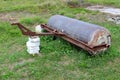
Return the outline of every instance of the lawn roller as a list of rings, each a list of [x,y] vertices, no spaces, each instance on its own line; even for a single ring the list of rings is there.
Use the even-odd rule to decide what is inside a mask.
[[[60,15],[54,15],[49,19],[47,24],[40,24],[40,26],[38,26],[45,30],[48,32],[36,33],[38,32],[33,32],[19,23],[12,23],[12,25],[17,25],[21,31],[23,35],[32,36],[46,36],[51,35],[60,37],[65,40],[83,49],[87,51],[92,55],[94,55],[98,54],[98,53],[106,50],[110,47],[111,43],[111,37],[110,33],[106,28],[93,24],[85,22],[71,18]]]

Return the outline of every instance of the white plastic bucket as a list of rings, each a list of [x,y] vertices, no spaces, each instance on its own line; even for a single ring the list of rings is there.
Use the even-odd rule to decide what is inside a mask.
[[[34,54],[32,55],[36,54],[39,54],[40,47],[39,49],[40,43],[40,38],[37,36],[31,36],[33,37],[29,37],[27,43],[26,41],[27,51],[29,54]]]

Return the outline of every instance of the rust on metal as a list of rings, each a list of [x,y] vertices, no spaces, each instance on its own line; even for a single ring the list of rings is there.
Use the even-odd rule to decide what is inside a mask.
[[[49,32],[42,33],[44,32],[37,34],[39,33],[33,32],[22,25],[23,24],[17,23],[12,23],[12,25],[17,25],[21,31],[23,35],[30,36],[44,36],[53,35],[58,36],[71,43],[77,46],[82,48],[83,49],[88,51],[91,55],[95,55],[97,51],[98,52],[104,49],[106,49],[110,46],[108,45],[101,45],[93,47],[90,46],[92,45],[88,45],[88,44],[81,41],[79,41],[65,34],[60,31],[58,31],[55,29],[53,29],[46,24],[41,24],[41,27],[47,31]]]
[[[111,43],[110,39],[111,39],[109,31],[105,28],[101,26],[93,24],[79,20],[72,18],[67,17],[62,15],[53,15],[53,17],[52,15],[48,21],[47,25],[54,29],[55,29],[62,32],[68,36],[72,38],[82,42],[86,44],[91,48],[97,47],[98,46],[107,45],[109,46],[111,44],[110,41]]]
[[[106,32],[104,31],[96,31],[94,34],[94,35],[93,39],[89,42],[88,41],[88,45],[92,48],[96,46],[94,45],[98,46],[103,45],[108,43],[106,41],[102,42],[102,39],[100,42],[99,38],[101,37],[102,38],[105,34],[106,36]],[[109,34],[109,36],[110,36],[110,35]],[[98,44],[98,42],[99,42],[99,43]]]
[[[10,25],[17,25],[21,31],[23,35],[32,36],[41,36],[54,35],[65,35],[62,33],[57,32],[57,30],[52,30],[49,28],[43,26],[41,27],[49,32],[43,33],[41,33],[39,34],[35,32],[33,32],[27,28],[22,25],[23,24],[17,23],[13,23]]]

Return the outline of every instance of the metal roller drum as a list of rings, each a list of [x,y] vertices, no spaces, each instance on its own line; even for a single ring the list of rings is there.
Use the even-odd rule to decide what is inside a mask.
[[[51,17],[48,21],[47,25],[48,25],[52,28],[57,30],[60,31],[68,36],[69,36],[75,39],[83,42],[89,46],[90,48],[94,48],[94,47],[103,45],[110,46],[111,42],[111,39],[109,31],[103,27],[93,24],[92,24],[78,20],[71,18],[60,15],[55,15]]]

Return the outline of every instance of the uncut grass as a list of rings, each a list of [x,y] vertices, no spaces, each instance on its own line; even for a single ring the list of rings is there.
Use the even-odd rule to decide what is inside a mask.
[[[0,64],[1,62],[0,69],[0,80],[20,80],[18,79],[27,80],[54,80],[52,79],[61,80],[81,80],[79,79],[86,80],[98,80],[103,79],[114,80],[112,79],[118,80],[120,79],[119,75],[120,63],[119,40],[120,42],[119,35],[120,29],[119,25],[116,25],[113,23],[106,22],[104,23],[93,21],[91,21],[91,22],[105,27],[111,32],[112,38],[112,45],[108,51],[107,51],[103,54],[95,56],[95,57],[88,55],[88,53],[82,49],[79,48],[72,45],[66,41],[62,40],[61,38],[57,38],[57,40],[52,41],[52,36],[39,37],[41,38],[41,52],[40,50],[41,55],[34,56],[30,55],[26,52],[26,47],[25,45],[28,37],[27,36],[23,36],[18,28],[14,26],[14,27],[9,24],[11,23],[0,21],[0,57]],[[36,12],[40,10],[35,11],[36,17],[30,17],[32,18],[26,17],[22,17],[19,21],[23,24],[29,28],[35,24],[44,23],[46,23],[48,18],[52,15],[55,14],[60,14],[71,17],[75,18],[75,14],[79,13],[80,14],[85,14],[85,13],[89,14],[93,14],[95,15],[99,13],[97,12],[93,12],[80,8],[74,8],[64,7],[63,9],[57,10],[56,11],[56,12],[49,11],[44,14],[47,14],[44,19],[42,16],[44,15],[38,14]],[[30,0],[32,1],[25,2],[24,4],[29,4],[34,3],[38,4],[36,3],[38,2]],[[86,21],[90,22],[86,17],[80,17],[80,20]],[[8,5],[12,7],[12,5],[7,3],[15,3],[12,1],[7,1],[6,5]],[[23,1],[16,0],[15,2],[19,1],[17,2],[21,2]],[[13,9],[9,8],[11,9],[7,11],[13,11]],[[24,10],[28,10],[28,8],[24,8]],[[17,9],[17,11],[21,11],[21,9]],[[35,12],[31,10],[27,12]],[[1,11],[4,12],[4,11],[5,10]]]
[[[4,43],[1,45],[0,45],[2,50],[0,55],[1,55],[0,61],[1,59],[2,63],[1,61],[1,67],[4,66],[4,68],[0,69],[1,75],[1,79],[20,78],[30,79],[29,78],[29,77],[32,79],[48,79],[46,78],[54,79],[52,78],[59,79],[87,79],[91,77],[92,77],[91,80],[93,79],[97,79],[97,77],[92,76],[91,73],[97,76],[103,76],[101,69],[102,67],[105,73],[104,74],[111,74],[111,72],[115,72],[114,71],[114,69],[119,68],[116,66],[119,66],[119,62],[115,67],[111,65],[107,69],[104,69],[108,63],[113,61],[114,63],[114,59],[119,58],[119,53],[117,53],[116,47],[117,43],[113,42],[114,43],[112,47],[104,54],[99,56],[93,57],[89,56],[87,52],[81,49],[76,49],[74,46],[63,40],[58,38],[58,39],[54,41],[52,40],[52,36],[46,37],[41,37],[41,56],[37,56],[33,57],[33,56],[27,54],[26,49],[25,42],[27,41],[27,37],[21,35],[20,30],[19,32],[17,28],[11,26],[9,23],[0,23],[1,27],[0,25],[0,28],[6,29],[3,31],[1,31],[2,36],[1,34],[0,41]],[[118,29],[114,31],[114,29],[110,29],[113,35],[114,40],[119,38],[115,37],[119,31]],[[117,76],[113,74],[112,73],[112,77],[116,77]],[[97,75],[94,71],[95,69],[98,73]],[[88,77],[82,74],[85,73]],[[114,28],[118,27],[119,26],[114,26]],[[108,71],[110,70],[112,71],[109,73]],[[2,38],[4,35],[6,37]],[[17,74],[13,74],[16,72],[17,72]],[[113,68],[112,70],[109,68]],[[107,26],[110,27],[110,25]],[[6,41],[6,43],[3,42]],[[28,60],[31,59],[31,61]],[[87,72],[85,71],[88,70]]]

